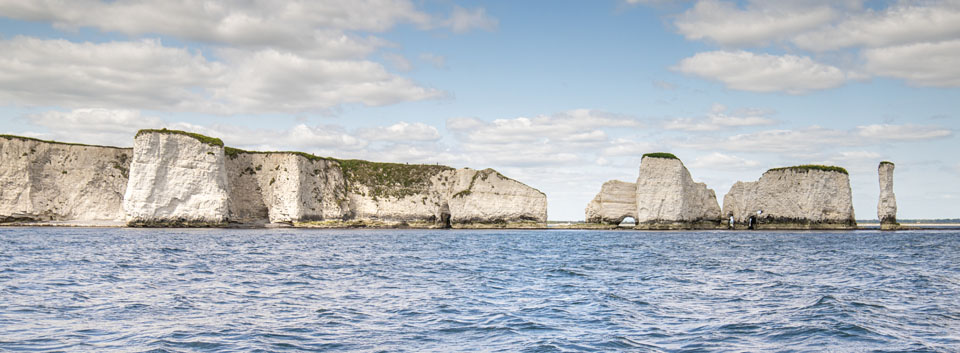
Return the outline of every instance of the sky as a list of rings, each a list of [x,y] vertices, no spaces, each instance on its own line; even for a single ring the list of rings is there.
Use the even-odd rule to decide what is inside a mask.
[[[851,0],[741,1],[597,0],[453,1],[449,0],[201,1],[0,0],[0,132],[60,141],[132,147],[134,133],[141,128],[177,128],[221,138],[229,146],[253,150],[295,150],[331,157],[493,169],[547,193],[549,220],[583,220],[585,207],[606,180],[635,181],[643,153],[665,151],[679,156],[696,180],[716,191],[719,203],[735,181],[755,181],[769,168],[805,164],[838,165],[849,170],[857,219],[875,219],[879,191],[877,165],[885,159],[897,164],[894,182],[900,218],[960,218],[960,1],[877,1]]]

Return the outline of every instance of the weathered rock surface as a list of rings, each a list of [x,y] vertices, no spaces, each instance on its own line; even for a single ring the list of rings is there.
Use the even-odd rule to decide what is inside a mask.
[[[735,229],[747,229],[751,227],[757,229],[851,229],[856,228],[851,189],[847,172],[841,168],[835,167],[806,166],[771,169],[764,173],[757,182],[736,182],[723,199],[723,214],[727,220],[732,215]]]
[[[349,211],[347,219],[393,222],[456,228],[500,226],[545,225],[547,214],[546,194],[514,180],[510,179],[491,169],[479,171],[467,168],[457,169],[442,166],[412,165],[358,161],[341,161],[349,190]]]
[[[599,223],[613,225],[619,225],[626,217],[632,217],[636,219],[637,206],[636,201],[637,184],[615,180],[611,180],[606,182],[602,185],[601,190],[588,205],[585,212],[585,219],[587,223]]]
[[[649,229],[706,228],[718,227],[720,220],[720,208],[713,190],[707,188],[704,183],[695,183],[691,175],[679,159],[673,158],[654,157],[649,155],[642,157],[639,176],[636,183],[637,227]]]
[[[636,183],[628,183],[614,180],[604,183],[599,194],[589,203],[585,211],[585,219],[587,223],[599,223],[611,225],[617,225],[627,217],[634,217],[638,229],[710,229],[720,227],[720,208],[713,190],[707,188],[704,183],[695,183],[690,173],[676,156],[666,153],[651,153],[643,156],[639,170],[639,176]]]
[[[1,136],[0,143],[0,222],[80,220],[84,221],[105,220],[123,221],[132,226],[222,226],[232,223],[252,224],[281,223],[309,226],[361,226],[468,227],[543,227],[547,221],[546,194],[491,170],[456,169],[435,165],[414,165],[325,158],[297,152],[250,152],[224,147],[219,139],[175,130],[141,130],[134,139],[134,149],[126,149],[53,143],[26,138]]]
[[[224,162],[224,149],[220,141],[204,141],[205,137],[166,130],[141,130],[135,137],[132,162],[129,173],[130,177],[124,197],[123,206],[128,224],[136,226],[205,226],[222,224],[228,220],[228,201],[229,196],[227,174]]]
[[[335,219],[342,219],[347,212],[345,180],[337,162],[302,154],[286,152],[276,152],[264,153],[228,149],[225,164],[229,183],[229,222],[248,223],[286,223]]]
[[[23,221],[119,221],[122,217],[121,207],[123,194],[127,183],[127,173],[130,163],[131,149],[60,143],[13,136],[0,136],[0,222]]]
[[[896,229],[899,225],[896,218],[897,208],[895,195],[893,189],[893,176],[895,165],[890,162],[884,161],[879,164],[878,168],[880,191],[878,206],[878,218],[881,223],[881,229]]]

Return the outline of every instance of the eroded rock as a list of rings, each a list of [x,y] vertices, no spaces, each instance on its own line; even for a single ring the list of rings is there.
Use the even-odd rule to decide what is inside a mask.
[[[602,185],[601,190],[588,205],[585,212],[585,219],[587,223],[598,223],[612,225],[618,225],[628,217],[636,218],[637,207],[636,200],[637,184],[615,180],[611,180],[606,182]]]
[[[893,189],[893,176],[895,165],[891,162],[884,161],[879,164],[878,170],[880,190],[878,206],[878,218],[881,224],[881,229],[895,229],[899,227],[896,216],[897,212],[896,198]]]
[[[724,219],[734,218],[733,228],[741,229],[855,229],[856,225],[848,174],[843,168],[808,165],[767,170],[757,182],[736,182],[724,197],[723,206]]]

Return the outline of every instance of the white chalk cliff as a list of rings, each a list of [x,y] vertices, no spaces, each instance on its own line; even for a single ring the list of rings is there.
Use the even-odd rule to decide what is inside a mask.
[[[851,189],[847,172],[841,168],[816,166],[798,166],[772,169],[764,173],[757,182],[736,182],[724,197],[723,204],[723,214],[726,221],[732,216],[734,221],[733,227],[739,229],[753,228],[758,229],[851,229],[856,228]]]
[[[881,223],[881,229],[895,229],[899,225],[896,218],[897,210],[896,198],[893,189],[893,176],[895,165],[890,162],[884,161],[879,164],[878,168],[880,191],[878,206],[878,218]]]
[[[120,207],[127,181],[127,173],[130,163],[132,149],[60,143],[21,137],[0,135],[0,222],[23,221],[121,221],[123,214]]]
[[[635,217],[638,229],[686,229],[717,228],[720,223],[720,208],[714,192],[703,183],[696,183],[687,169],[677,157],[667,153],[650,153],[642,157],[639,173],[636,183],[609,181],[603,184],[600,192],[588,205],[585,211],[585,219],[587,223],[619,224],[625,217]]]
[[[547,213],[546,194],[491,170],[456,169],[435,165],[414,165],[325,158],[297,152],[253,152],[223,147],[221,140],[196,134],[165,130],[142,130],[135,136],[133,149],[65,144],[12,136],[0,136],[0,222],[62,221],[87,221],[98,220],[123,221],[132,226],[222,226],[233,223],[250,224],[280,223],[311,226],[339,226],[492,227],[545,227]]]
[[[228,187],[222,142],[214,143],[206,142],[196,137],[175,132],[156,130],[142,130],[135,136],[132,161],[129,173],[130,177],[124,197],[123,206],[127,221],[133,225],[214,225],[228,221]]]

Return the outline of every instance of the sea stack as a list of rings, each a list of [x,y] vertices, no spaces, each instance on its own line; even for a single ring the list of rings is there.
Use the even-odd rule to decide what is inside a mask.
[[[884,161],[879,164],[878,168],[880,191],[878,206],[878,218],[880,221],[880,226],[882,230],[893,230],[898,228],[899,224],[896,218],[897,208],[895,195],[893,189],[893,175],[895,167],[894,163],[888,161]]]
[[[129,179],[123,202],[123,207],[128,225],[133,226],[213,226],[224,224],[228,219],[228,187],[227,174],[224,162],[224,148],[221,140],[191,133],[166,129],[160,130],[140,130],[134,140],[133,157],[129,173]]]
[[[847,171],[841,167],[812,165],[803,165],[791,167],[769,169],[757,182],[736,182],[723,199],[723,214],[725,219],[734,221],[727,226],[737,229],[856,229],[856,224],[852,201],[852,194]]]
[[[675,155],[668,153],[651,153],[643,155],[636,184],[610,180],[603,184],[600,192],[588,205],[585,211],[586,222],[613,225],[619,224],[625,217],[635,217],[637,229],[654,229],[661,230],[684,229],[714,229],[720,226],[720,208],[713,190],[707,188],[704,183],[695,183],[690,173]],[[634,195],[630,201],[629,193]]]
[[[601,190],[588,205],[585,211],[585,219],[587,223],[593,223],[613,225],[618,225],[628,217],[636,218],[637,207],[636,206],[636,196],[637,184],[615,180],[611,180],[606,182],[602,185]]]

